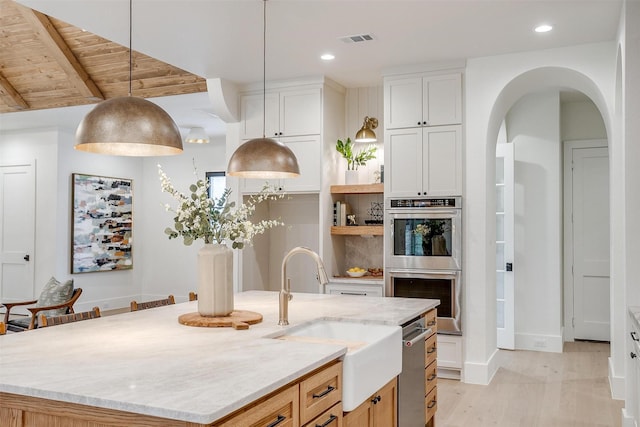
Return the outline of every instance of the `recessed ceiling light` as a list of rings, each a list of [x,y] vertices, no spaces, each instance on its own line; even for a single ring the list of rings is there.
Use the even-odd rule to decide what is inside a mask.
[[[322,55],[321,54],[321,59],[327,61],[329,61],[335,59],[335,56],[333,54],[327,53]]]
[[[539,33],[543,33],[551,31],[554,28],[550,25],[546,24],[542,24],[542,25],[537,26],[534,30]]]

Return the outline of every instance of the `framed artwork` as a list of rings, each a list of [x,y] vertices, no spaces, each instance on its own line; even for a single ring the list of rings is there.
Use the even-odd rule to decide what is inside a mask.
[[[81,273],[132,269],[132,180],[126,179],[80,174],[73,173],[72,178],[72,238],[71,273]]]

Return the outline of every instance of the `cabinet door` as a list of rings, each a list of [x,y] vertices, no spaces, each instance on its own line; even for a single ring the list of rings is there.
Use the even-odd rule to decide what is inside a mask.
[[[389,165],[385,171],[385,197],[414,197],[422,194],[422,171],[423,167],[422,154],[422,128],[415,128],[411,129],[406,129],[390,130],[385,133],[385,165]]]
[[[260,192],[265,184],[273,185],[278,191],[293,192],[316,192],[320,191],[321,181],[321,155],[320,138],[317,136],[309,136],[307,137],[283,138],[279,139],[282,143],[289,147],[297,158],[300,170],[300,176],[296,178],[267,180],[265,179],[251,179],[247,178],[241,179],[240,186],[240,191],[245,194],[251,194]]]
[[[461,73],[444,75],[429,77],[425,77],[423,83],[423,120],[427,122],[426,126],[435,126],[457,124],[462,124],[462,96]]]
[[[382,388],[376,395],[377,401],[373,405],[373,427],[393,427],[397,426],[397,381],[395,378]]]
[[[308,90],[300,90],[284,91],[280,93],[280,109],[279,136],[283,136],[287,137],[305,135],[319,135],[321,132],[321,122],[322,118],[321,109],[321,89],[310,89]]]
[[[300,170],[300,177],[282,180],[282,186],[285,192],[320,192],[322,168],[321,161],[322,155],[320,137],[312,135],[306,136],[287,138],[282,138],[281,141],[291,149],[297,158]]]
[[[421,126],[424,119],[423,120],[422,77],[405,77],[403,78],[390,78],[385,80],[384,87],[384,102],[385,125],[387,129],[407,128]]]
[[[247,139],[259,138],[263,136],[263,122],[264,124],[264,135],[268,137],[274,137],[279,131],[279,93],[267,93],[263,101],[263,94],[259,94],[245,95],[241,97],[241,139]],[[266,104],[266,114],[263,118],[263,105]]]
[[[422,189],[428,196],[449,196],[462,194],[462,149],[461,126],[458,125],[424,129],[422,157]]]
[[[373,410],[372,405],[369,400],[365,400],[362,404],[352,411],[344,414],[343,423],[344,427],[371,427],[373,420]]]

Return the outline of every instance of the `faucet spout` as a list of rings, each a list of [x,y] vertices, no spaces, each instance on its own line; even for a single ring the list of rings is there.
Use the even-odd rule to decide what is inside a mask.
[[[287,253],[283,259],[281,272],[282,276],[281,281],[281,288],[279,296],[279,325],[284,326],[288,325],[288,303],[292,298],[290,282],[286,275],[286,267],[289,260],[294,254],[304,254],[309,256],[316,262],[317,272],[317,278],[321,286],[324,287],[329,281],[324,265],[320,257],[317,253],[306,247],[295,247]]]

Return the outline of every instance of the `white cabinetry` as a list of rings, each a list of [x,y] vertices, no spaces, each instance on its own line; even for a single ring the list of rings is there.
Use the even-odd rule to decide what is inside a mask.
[[[435,126],[457,124],[462,124],[462,86],[460,73],[451,73],[453,74],[396,76],[385,78],[384,89],[385,108],[384,115],[386,121],[384,126],[388,129],[408,128],[419,126]]]
[[[241,96],[241,138],[245,140],[263,137],[263,105],[267,108],[264,117],[264,136],[274,138],[321,134],[322,112],[321,88],[313,89],[303,89],[283,90],[276,92],[268,92],[264,98],[262,93],[250,94]]]
[[[289,147],[295,153],[300,169],[300,176],[294,179],[265,181],[283,191],[290,193],[319,192],[321,188],[322,158],[322,125],[323,89],[319,86],[315,88],[293,88],[267,92],[263,99],[263,93],[252,93],[241,95],[240,99],[241,111],[241,137],[243,141],[263,137],[263,121],[265,125],[264,136],[278,140]],[[262,179],[241,179],[239,190],[243,193],[255,193],[260,191],[266,182]],[[267,112],[263,120],[263,111]]]
[[[320,191],[321,185],[321,161],[322,153],[320,135],[310,135],[308,136],[287,137],[279,138],[280,141],[291,149],[297,158],[300,170],[300,176],[296,178],[277,180],[251,179],[243,179],[240,184],[241,192],[246,193],[252,193],[259,192],[263,187],[266,182],[275,186],[278,190],[290,193],[301,192],[316,192]]]
[[[388,165],[385,172],[385,197],[404,197],[425,195],[434,196],[449,196],[462,194],[462,138],[460,125],[434,127],[397,129],[387,130],[385,134],[385,164]]]
[[[381,283],[356,283],[358,282],[350,283],[330,283],[325,286],[325,293],[329,294],[338,295],[367,296],[373,296],[380,297],[384,296],[383,288],[384,284],[381,280]]]
[[[437,343],[438,353],[437,357],[438,369],[438,377],[453,379],[460,379],[461,377],[463,352],[462,349],[462,336],[441,334],[437,334]]]

